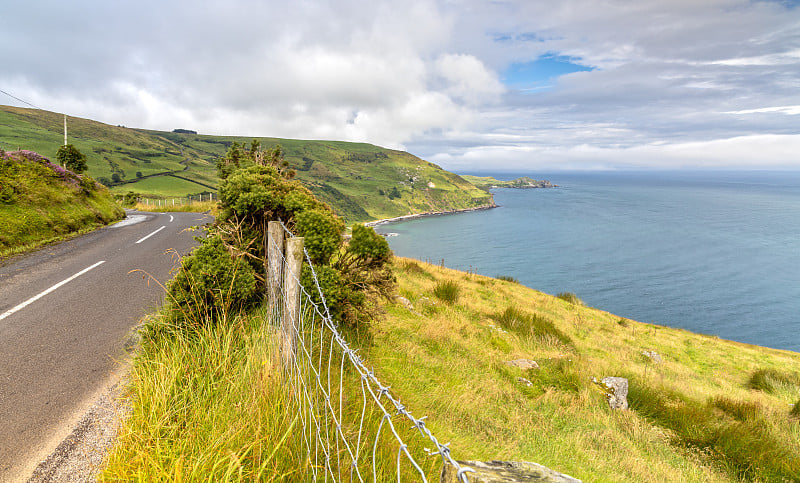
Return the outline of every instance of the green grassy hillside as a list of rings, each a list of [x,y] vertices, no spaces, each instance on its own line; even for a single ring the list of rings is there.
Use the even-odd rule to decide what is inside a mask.
[[[588,482],[687,482],[800,481],[800,354],[737,343],[666,327],[641,323],[584,306],[572,295],[550,296],[514,282],[461,272],[409,259],[396,259],[397,292],[413,304],[386,303],[386,315],[372,323],[358,353],[412,414],[427,416],[426,427],[449,446],[455,459],[534,461]],[[177,335],[156,316],[144,332],[143,347],[135,363],[130,388],[133,408],[101,481],[204,479],[226,481],[308,481],[312,462],[305,458],[296,409],[281,382],[281,368],[273,363],[278,355],[265,310],[246,317]],[[629,379],[629,410],[611,410],[603,387],[592,381],[617,375]],[[345,380],[345,419],[362,414],[362,386],[356,373]],[[395,480],[398,449],[388,444],[389,451],[378,451],[376,466],[386,473],[376,481]],[[410,425],[398,425],[412,451],[431,444],[415,436]],[[438,481],[439,458],[420,459],[430,481]],[[536,360],[538,368],[521,369],[506,363],[518,359]],[[360,435],[358,423],[344,428]],[[171,337],[158,337],[158,330],[168,330]],[[378,425],[369,418],[366,432]],[[662,361],[645,353],[655,351]]]
[[[662,326],[640,323],[583,305],[573,294],[547,295],[514,282],[489,278],[406,259],[397,261],[399,293],[413,304],[413,311],[399,303],[388,307],[388,317],[373,326],[373,345],[364,356],[411,410],[430,416],[427,425],[442,439],[452,441],[453,454],[462,459],[535,461],[585,481],[633,482],[734,481],[800,481],[800,354],[734,342]],[[602,386],[592,381],[609,376],[626,377],[629,382],[629,410],[611,410]],[[537,369],[519,369],[506,362],[524,358],[538,362]]]
[[[321,199],[327,202],[349,222],[386,218],[431,211],[448,211],[492,204],[492,197],[458,176],[405,152],[385,149],[370,144],[333,141],[312,141],[272,138],[258,138],[264,148],[279,144],[284,148],[285,158],[296,171],[299,179]],[[156,197],[179,197],[215,191],[218,183],[214,162],[226,153],[233,142],[249,143],[253,138],[216,136],[142,130],[104,124],[90,120],[68,117],[69,141],[88,157],[89,174],[109,186],[116,193],[134,192]],[[52,158],[63,141],[63,115],[39,110],[0,106],[0,149],[30,149]]]
[[[97,183],[91,177],[77,175],[53,163],[32,151],[5,152],[0,149],[0,257],[15,253],[114,221],[124,216],[124,211],[114,202],[108,189]]]

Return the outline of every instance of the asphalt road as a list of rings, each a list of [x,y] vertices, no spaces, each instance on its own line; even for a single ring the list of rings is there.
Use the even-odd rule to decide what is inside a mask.
[[[95,396],[113,383],[125,357],[125,346],[133,328],[144,315],[158,306],[163,298],[163,289],[144,272],[164,283],[178,262],[176,253],[185,254],[196,242],[189,228],[211,222],[210,216],[194,213],[171,213],[163,214],[130,212],[127,220],[80,237],[9,261],[0,266],[0,482],[25,480],[39,461],[45,458],[65,436]]]

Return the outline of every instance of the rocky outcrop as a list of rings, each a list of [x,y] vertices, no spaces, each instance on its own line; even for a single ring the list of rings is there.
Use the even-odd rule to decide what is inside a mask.
[[[517,360],[505,361],[505,364],[525,370],[534,369],[539,369],[539,365],[536,361],[528,359],[515,359]]]
[[[605,377],[600,381],[599,385],[604,388],[609,405],[613,409],[620,409],[624,410],[628,408],[627,396],[628,392],[628,381],[626,378],[618,377]]]
[[[658,364],[663,362],[662,358],[661,357],[657,352],[650,350],[646,350],[641,353],[646,357],[649,358],[652,362]]]
[[[501,483],[510,482],[533,481],[544,483],[578,483],[582,481],[532,462],[491,461],[487,462],[475,461],[458,461],[462,468],[466,467],[472,470],[464,473],[467,477],[470,483]],[[455,469],[449,463],[443,468],[440,483],[459,483]]]

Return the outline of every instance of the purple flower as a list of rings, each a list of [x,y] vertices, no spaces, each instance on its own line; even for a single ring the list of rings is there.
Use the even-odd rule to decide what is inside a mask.
[[[22,158],[26,159],[30,161],[39,162],[49,162],[49,159],[43,156],[36,152],[28,150],[20,150],[8,152],[5,154],[10,157],[14,157],[18,159]]]

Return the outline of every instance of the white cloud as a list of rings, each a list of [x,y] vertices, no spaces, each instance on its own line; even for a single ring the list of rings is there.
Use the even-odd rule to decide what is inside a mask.
[[[787,169],[797,167],[797,154],[800,150],[800,135],[753,135],[702,142],[694,142],[670,144],[655,143],[623,148],[609,148],[585,145],[539,147],[530,145],[512,146],[483,146],[466,149],[458,153],[440,153],[432,157],[431,161],[439,163],[447,169],[463,171],[498,171],[523,172],[557,170],[601,170],[650,167],[664,169],[725,168]]]
[[[436,62],[436,69],[439,76],[446,80],[444,92],[457,99],[464,100],[467,104],[474,105],[496,102],[506,89],[498,79],[496,74],[488,70],[481,61],[472,55],[458,54],[442,54]]]
[[[301,0],[287,8],[283,2],[122,0],[111,2],[41,0],[36,2],[4,2],[0,8],[5,27],[0,32],[0,87],[41,107],[116,124],[157,129],[190,128],[206,133],[354,140],[401,148],[458,169],[481,165],[489,154],[495,166],[537,169],[572,167],[735,165],[800,167],[800,160],[786,154],[796,147],[796,125],[790,117],[800,112],[800,8],[788,8],[778,2],[752,2],[748,0],[603,2],[572,0],[557,2],[450,0],[373,1],[341,0]],[[548,90],[516,91],[502,84],[499,75],[513,62],[530,62],[547,53],[573,57],[596,70],[557,77]]]
[[[795,105],[793,106],[783,106],[760,108],[743,110],[726,112],[726,114],[746,114],[769,113],[781,113],[789,115],[796,115],[800,114],[800,105]]]

